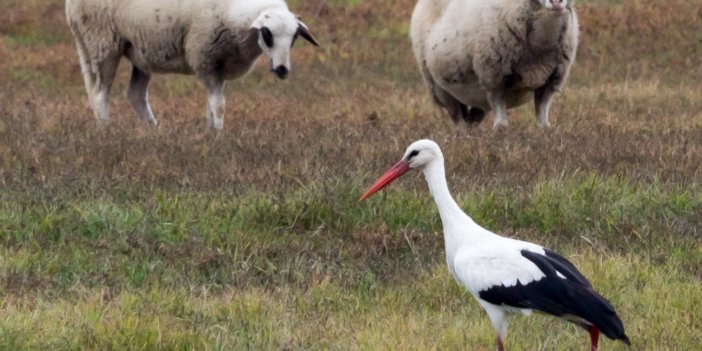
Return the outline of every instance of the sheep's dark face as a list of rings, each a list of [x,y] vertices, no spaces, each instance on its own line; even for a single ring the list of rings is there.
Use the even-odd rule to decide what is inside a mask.
[[[271,65],[271,69],[279,79],[285,79],[290,71],[291,67],[290,58],[290,51],[297,37],[301,36],[315,45],[319,45],[309,33],[306,26],[294,15],[290,12],[286,10],[275,9],[263,12],[254,23],[252,27],[259,29],[259,45],[264,55],[269,58]]]
[[[565,12],[568,5],[568,0],[538,0],[547,10],[554,11],[554,12],[561,13]]]

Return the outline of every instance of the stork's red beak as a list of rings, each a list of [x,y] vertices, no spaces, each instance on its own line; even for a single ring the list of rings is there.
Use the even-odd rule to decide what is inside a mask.
[[[391,183],[398,178],[407,172],[411,169],[408,162],[401,160],[396,164],[392,167],[376,181],[374,185],[369,188],[362,196],[359,201],[360,203],[375,193]]]

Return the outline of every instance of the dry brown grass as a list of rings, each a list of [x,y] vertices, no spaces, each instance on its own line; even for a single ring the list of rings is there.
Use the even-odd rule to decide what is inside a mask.
[[[553,113],[554,127],[544,132],[533,127],[531,106],[512,112],[510,130],[494,134],[485,124],[475,129],[452,125],[440,110],[432,106],[414,66],[405,32],[412,1],[398,1],[375,8],[369,3],[349,8],[325,6],[310,23],[324,45],[320,51],[306,45],[295,49],[293,77],[285,82],[274,81],[263,66],[245,80],[229,85],[226,130],[219,134],[204,130],[204,91],[192,77],[158,76],[150,96],[162,126],[152,131],[140,123],[124,98],[128,67],[124,61],[113,94],[112,125],[105,131],[96,127],[84,93],[75,54],[57,1],[40,1],[12,8],[4,14],[0,52],[0,71],[2,75],[0,146],[1,182],[7,185],[43,182],[58,184],[84,179],[100,182],[130,182],[212,189],[224,187],[240,191],[253,187],[264,191],[337,177],[369,176],[393,159],[406,143],[421,137],[434,137],[445,147],[450,171],[461,185],[502,183],[518,185],[579,172],[618,175],[633,178],[685,181],[699,178],[702,135],[699,96],[700,63],[699,16],[702,5],[681,1],[658,3],[635,2],[616,6],[580,5],[583,40],[572,83],[564,96],[559,96]],[[309,18],[317,6],[310,3],[299,8]],[[49,35],[58,38],[56,42],[37,39]]]

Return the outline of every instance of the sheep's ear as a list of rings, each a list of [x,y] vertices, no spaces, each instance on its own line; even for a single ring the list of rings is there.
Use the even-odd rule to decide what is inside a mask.
[[[309,32],[308,28],[302,21],[298,20],[298,29],[297,33],[306,40],[312,44],[318,47],[319,47],[319,43],[317,41]]]

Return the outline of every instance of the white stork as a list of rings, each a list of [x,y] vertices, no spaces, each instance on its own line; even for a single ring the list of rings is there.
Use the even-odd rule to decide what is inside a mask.
[[[574,323],[586,329],[590,335],[592,351],[597,351],[600,332],[613,340],[621,340],[629,346],[629,340],[624,331],[622,322],[609,302],[595,291],[589,282],[572,263],[560,255],[539,245],[500,236],[491,232],[477,224],[462,211],[451,195],[446,182],[443,155],[438,145],[432,140],[419,140],[410,145],[401,160],[391,168],[360,198],[361,202],[412,169],[418,169],[423,172],[443,223],[446,257],[448,268],[455,280],[472,294],[486,311],[497,334],[496,344],[499,351],[504,351],[503,341],[507,332],[507,317],[512,314],[530,315],[532,311],[547,313]]]

